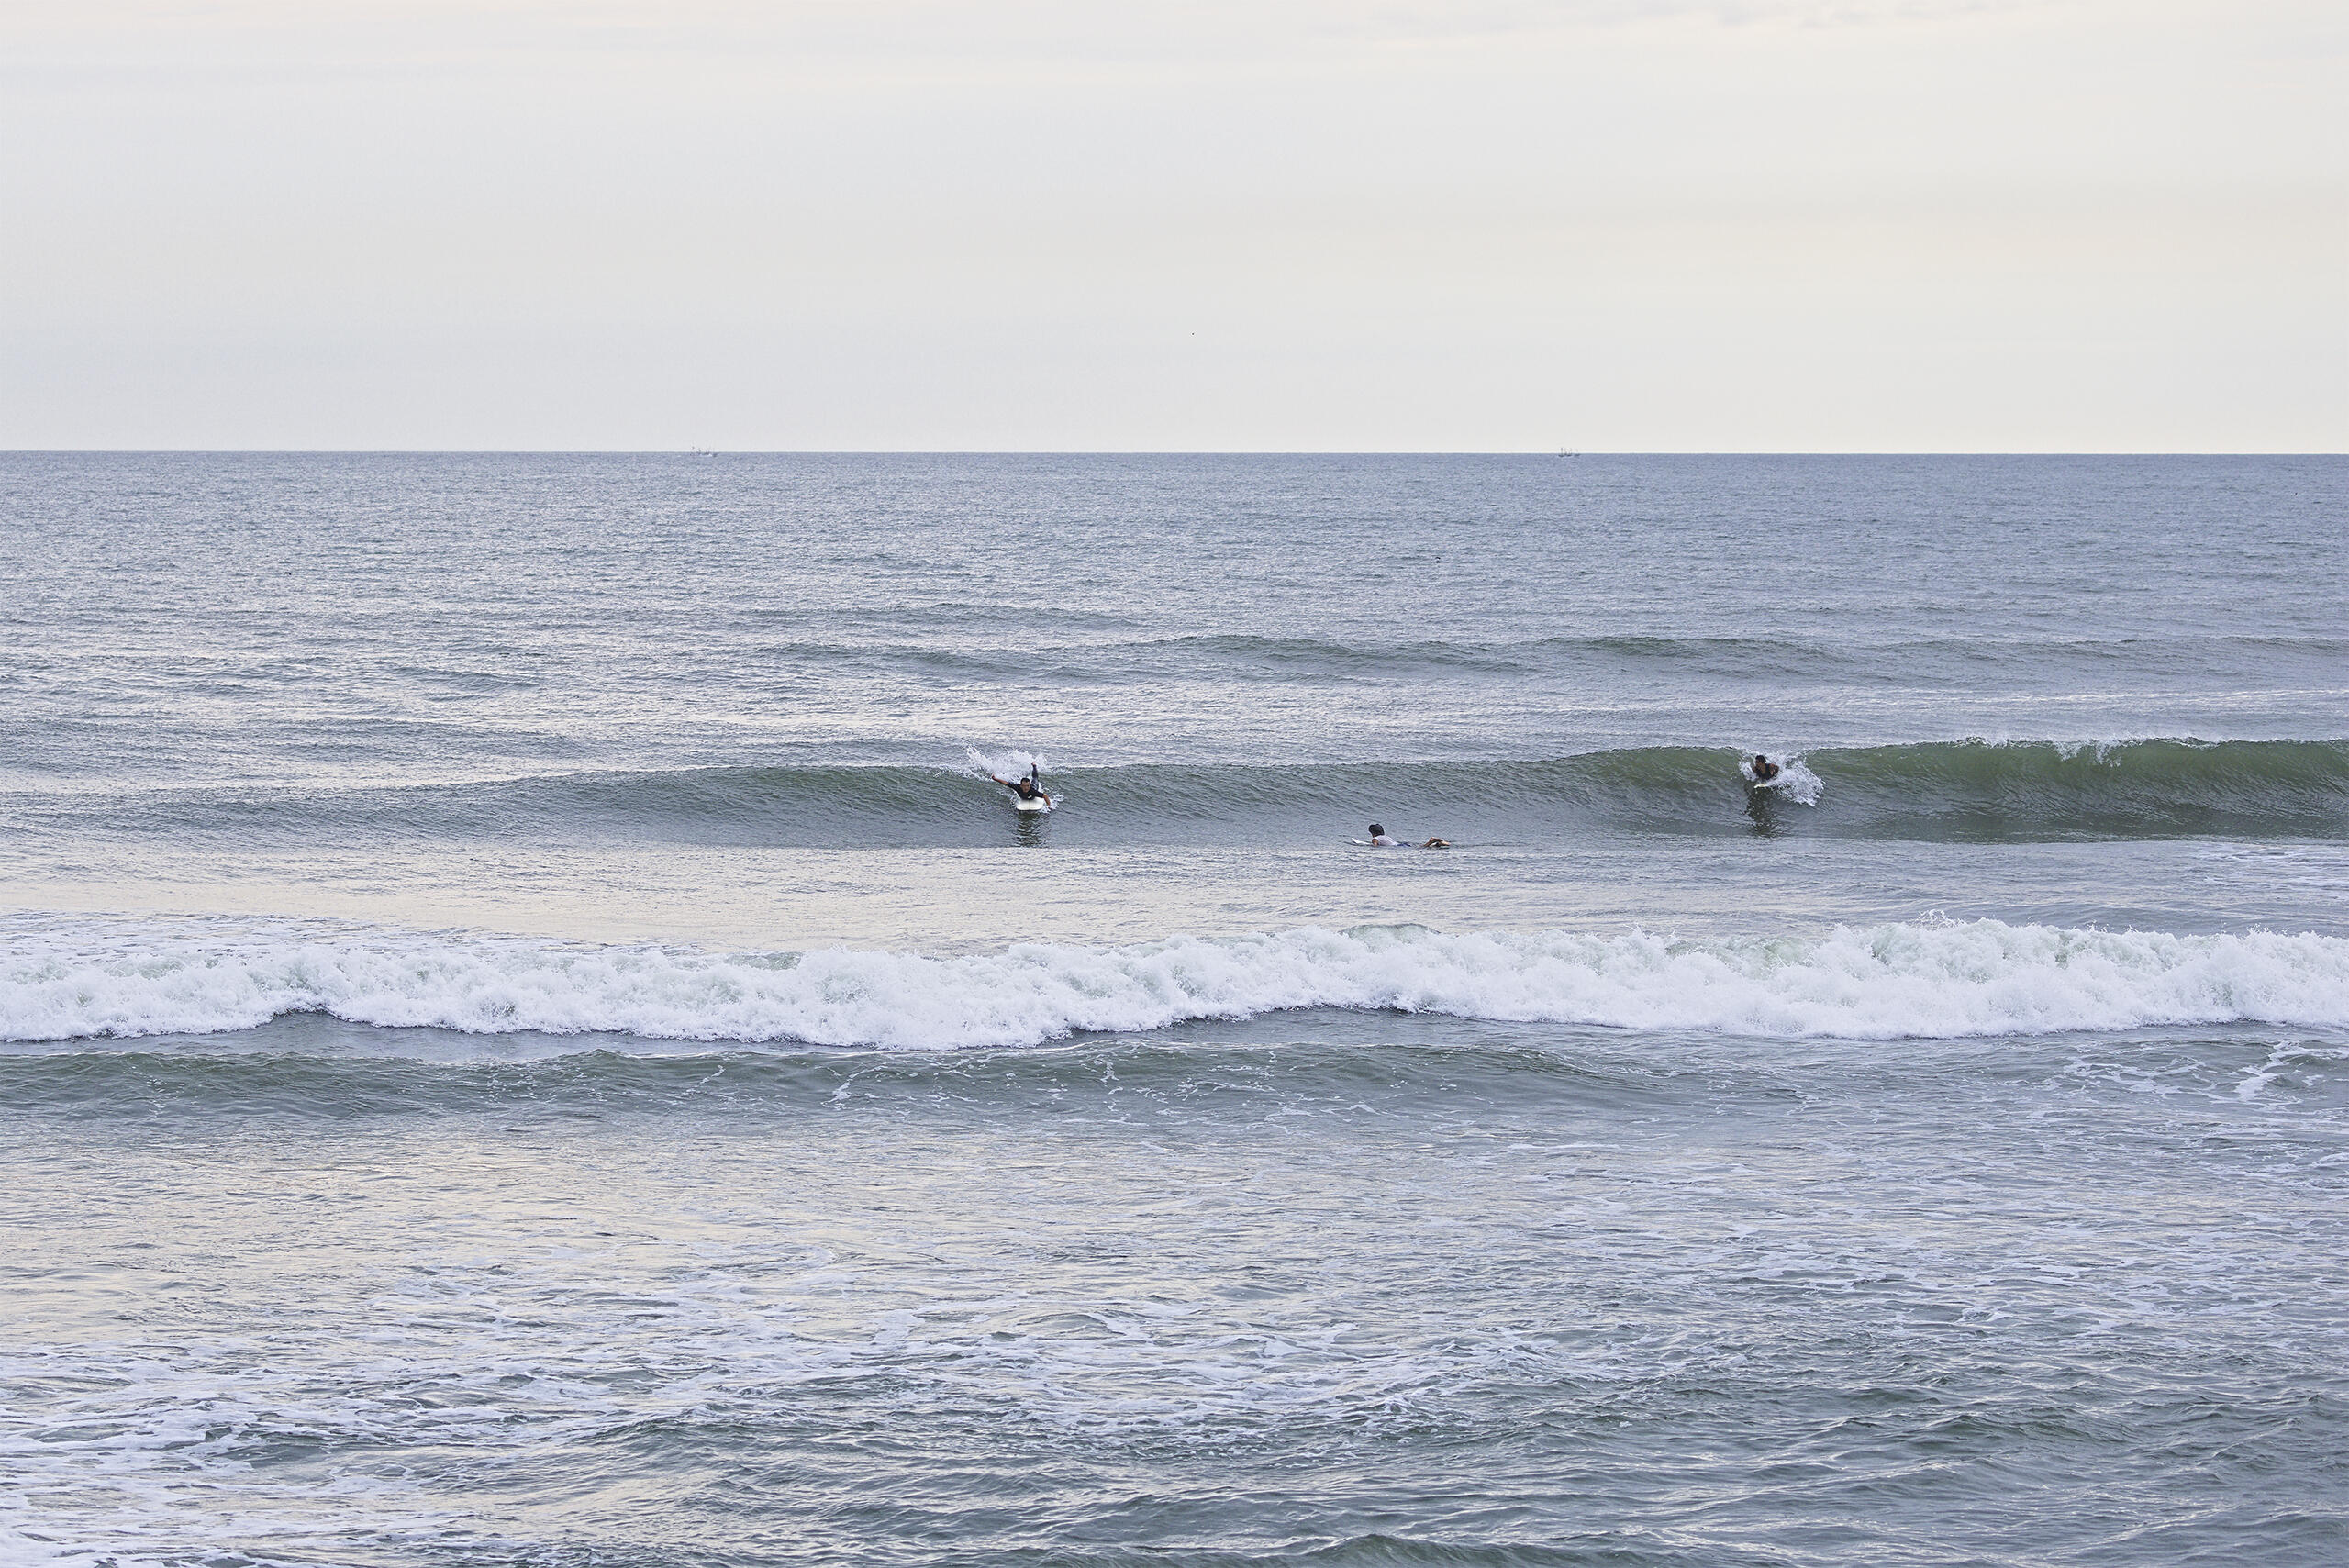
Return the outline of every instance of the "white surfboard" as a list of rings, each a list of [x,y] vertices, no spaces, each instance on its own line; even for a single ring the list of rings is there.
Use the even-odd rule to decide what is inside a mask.
[[[1055,797],[1047,795],[1032,799],[1013,796],[1015,808],[1018,812],[1040,814],[1051,812],[1059,803]]]

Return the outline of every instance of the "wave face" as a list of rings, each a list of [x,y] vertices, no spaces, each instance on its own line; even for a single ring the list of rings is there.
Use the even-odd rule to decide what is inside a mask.
[[[1049,825],[1052,841],[1066,844],[1327,843],[1378,818],[1407,833],[1441,832],[1460,841],[1538,841],[1576,832],[1774,833],[1886,840],[2012,841],[2207,836],[2349,839],[2349,741],[2143,740],[2090,745],[1981,740],[1815,750],[1797,756],[1783,786],[1750,793],[1739,773],[1742,751],[1725,747],[1653,747],[1602,751],[1553,760],[1229,766],[1160,764],[1048,770],[1045,782],[1071,806]],[[95,796],[17,796],[16,820],[70,831],[371,841],[570,839],[824,848],[988,846],[1014,830],[1000,789],[955,766],[711,767],[662,772],[609,772],[367,791],[243,787]],[[988,763],[1018,771],[1030,758],[1019,752]]]
[[[1374,926],[1106,947],[1030,944],[986,956],[943,958],[881,951],[706,955],[650,947],[578,948],[520,940],[398,934],[56,937],[23,941],[0,975],[0,1040],[33,1042],[223,1033],[305,1011],[384,1028],[428,1028],[474,1034],[618,1035],[644,1040],[926,1049],[1026,1046],[1082,1032],[1144,1032],[1187,1021],[1311,1008],[1377,1009],[1484,1019],[1782,1037],[1943,1038],[2247,1021],[2320,1028],[2349,1026],[2349,940],[2310,934],[2174,936],[1984,922],[1840,928],[1818,939],[1677,940],[1643,932],[1444,933],[1418,927]]]

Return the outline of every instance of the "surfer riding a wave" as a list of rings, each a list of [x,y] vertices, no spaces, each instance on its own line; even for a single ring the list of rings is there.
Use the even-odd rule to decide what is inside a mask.
[[[993,782],[1013,790],[1021,801],[1050,802],[1052,797],[1041,788],[1036,765],[1031,764],[1027,773],[1017,780],[1004,778],[991,773],[987,774]]]

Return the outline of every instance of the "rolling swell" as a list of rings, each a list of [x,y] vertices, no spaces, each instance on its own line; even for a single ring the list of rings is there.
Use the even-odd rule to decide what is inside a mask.
[[[1817,785],[1750,795],[1736,772],[1741,752],[1729,747],[1656,747],[1603,751],[1553,760],[1228,766],[1166,763],[1056,770],[1049,780],[1071,807],[1041,824],[1015,824],[999,790],[964,771],[940,766],[733,767],[597,773],[373,790],[239,788],[17,798],[15,817],[82,831],[368,841],[578,840],[834,849],[992,846],[1028,840],[1062,846],[1330,844],[1376,817],[1404,834],[1440,832],[1464,845],[1521,843],[1597,833],[1770,834],[1893,840],[1998,841],[2194,837],[2349,839],[2349,741],[2143,740],[2095,745],[1975,740],[1813,750],[1800,759]]]
[[[724,1042],[676,1042],[665,1051],[629,1039],[580,1036],[551,1039],[502,1054],[484,1040],[413,1030],[386,1035],[319,1015],[291,1015],[231,1039],[142,1040],[109,1048],[0,1053],[0,1111],[46,1111],[114,1121],[126,1115],[231,1114],[245,1127],[549,1108],[709,1114],[832,1111],[850,1100],[935,1106],[949,1097],[985,1114],[1052,1112],[1101,1084],[1105,1051],[1125,1090],[1188,1096],[1208,1078],[1219,1096],[1341,1095],[1351,1104],[1371,1084],[1454,1098],[1469,1084],[1493,1102],[1542,1101],[1563,1087],[1587,1111],[1662,1110],[1709,1091],[1717,1080],[1682,1059],[1598,1058],[1584,1050],[1555,1051],[1481,1022],[1424,1018],[1366,1052],[1358,1016],[1327,1010],[1284,1017],[1272,1051],[1245,1022],[1208,1021],[1155,1035],[1097,1037],[1072,1051],[996,1051],[984,1067],[962,1056]]]
[[[1345,685],[1504,679],[1607,684],[1698,680],[1782,688],[1790,684],[1945,689],[2032,682],[2057,670],[2101,683],[2122,672],[2176,669],[2215,681],[2329,680],[2349,654],[2349,639],[2290,636],[1990,639],[1965,636],[1867,641],[1783,635],[1561,635],[1515,639],[1381,639],[1237,631],[1136,636],[1123,620],[1050,609],[1022,620],[954,614],[940,607],[866,623],[874,634],[858,637],[810,635],[748,644],[743,651],[757,662],[850,675],[1051,687],[1071,685],[1158,686],[1171,679]],[[837,630],[820,617],[810,617],[806,632]]]

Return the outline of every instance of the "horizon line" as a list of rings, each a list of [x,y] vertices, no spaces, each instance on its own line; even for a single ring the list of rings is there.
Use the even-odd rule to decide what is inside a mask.
[[[2324,458],[2349,456],[2349,450],[2268,449],[1742,449],[1724,448],[1590,449],[1025,448],[873,447],[869,448],[469,447],[93,447],[0,448],[3,457],[147,456],[364,457],[500,456],[514,457],[1088,457],[1119,458],[1302,457],[1397,458],[1409,457],[1581,458],[1726,457],[1850,458],[1854,457]]]

